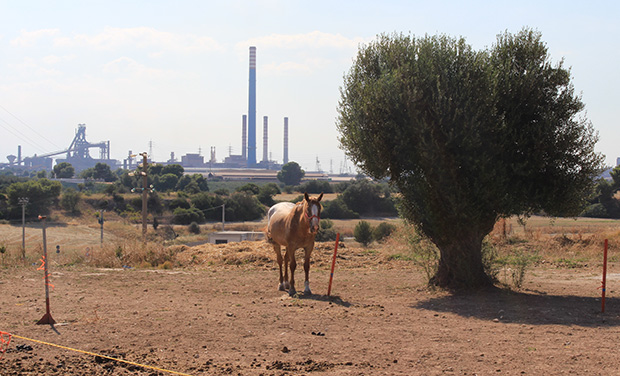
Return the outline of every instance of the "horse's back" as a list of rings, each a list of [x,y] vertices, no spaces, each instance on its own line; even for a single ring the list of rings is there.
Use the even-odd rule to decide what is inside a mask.
[[[296,204],[289,202],[282,202],[274,205],[269,209],[268,214],[268,225],[270,226],[272,222],[272,217],[274,220],[278,218],[285,217],[292,211]]]
[[[295,204],[288,202],[274,204],[268,211],[268,222],[267,233],[270,240],[282,245],[287,245],[287,216],[293,211]]]

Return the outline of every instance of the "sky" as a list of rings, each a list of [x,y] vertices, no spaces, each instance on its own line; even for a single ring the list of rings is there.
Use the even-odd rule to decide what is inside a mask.
[[[518,33],[524,26],[540,31],[554,63],[564,59],[564,65],[571,68],[572,81],[586,106],[585,115],[600,135],[596,150],[606,156],[605,163],[613,167],[620,156],[617,93],[620,84],[620,3],[613,1],[429,1],[239,0],[213,1],[201,0],[149,1],[87,0],[0,0],[0,161],[7,162],[6,155],[17,155],[17,146],[21,144],[23,157],[68,149],[79,124],[86,124],[86,139],[92,143],[110,141],[111,157],[120,161],[129,154],[147,151],[155,161],[167,161],[173,151],[177,159],[188,153],[200,153],[208,160],[213,147],[219,163],[230,154],[241,154],[242,115],[248,112],[249,46],[257,47],[257,161],[263,157],[263,116],[269,116],[269,159],[283,163],[283,117],[289,117],[289,160],[299,163],[306,171],[322,170],[337,173],[354,170],[339,147],[336,125],[338,104],[343,78],[353,64],[358,49],[384,33],[401,33],[419,36],[439,34],[462,37],[476,49],[491,48],[500,32]],[[90,149],[91,156],[99,158],[99,149]]]

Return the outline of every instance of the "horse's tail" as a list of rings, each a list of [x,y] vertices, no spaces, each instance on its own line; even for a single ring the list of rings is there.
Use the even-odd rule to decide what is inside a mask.
[[[265,234],[265,238],[268,243],[273,244],[273,240],[271,237],[271,235],[268,226],[266,226],[262,228],[261,231],[262,232]]]

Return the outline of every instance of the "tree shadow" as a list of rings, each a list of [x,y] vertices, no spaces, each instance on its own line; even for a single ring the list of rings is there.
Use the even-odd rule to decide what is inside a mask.
[[[443,313],[453,313],[463,317],[484,320],[533,325],[557,325],[591,327],[610,326],[620,326],[620,298],[606,298],[606,313],[601,313],[601,298],[575,296],[569,295],[551,295],[531,290],[516,292],[495,287],[472,292],[455,292],[449,295],[432,298],[420,302],[410,307]]]

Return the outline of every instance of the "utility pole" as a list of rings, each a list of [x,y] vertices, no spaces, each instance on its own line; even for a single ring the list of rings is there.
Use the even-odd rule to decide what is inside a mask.
[[[147,226],[147,196],[149,189],[148,184],[147,171],[148,167],[147,154],[148,153],[144,152],[139,154],[143,157],[143,163],[138,165],[142,170],[138,172],[138,170],[127,175],[132,176],[141,175],[143,179],[142,198],[142,221],[143,227],[142,231],[143,235],[143,241],[146,242]],[[131,191],[136,193],[136,189],[132,189]],[[131,158],[135,155],[130,155]]]
[[[103,229],[104,219],[103,215],[104,209],[100,210],[100,214],[98,220],[98,221],[100,224],[101,231],[101,235],[100,240],[102,246],[103,244]]]
[[[22,260],[25,260],[25,208],[29,201],[29,197],[21,197],[17,200],[22,207]]]
[[[222,231],[225,231],[225,204],[222,204]]]
[[[143,180],[142,203],[142,218],[143,226],[142,230],[143,236],[144,241],[146,242],[147,227],[147,202],[148,186],[147,171],[148,165],[147,158],[147,154],[148,153],[144,152],[139,154],[143,156],[142,170],[141,175],[143,176]]]

